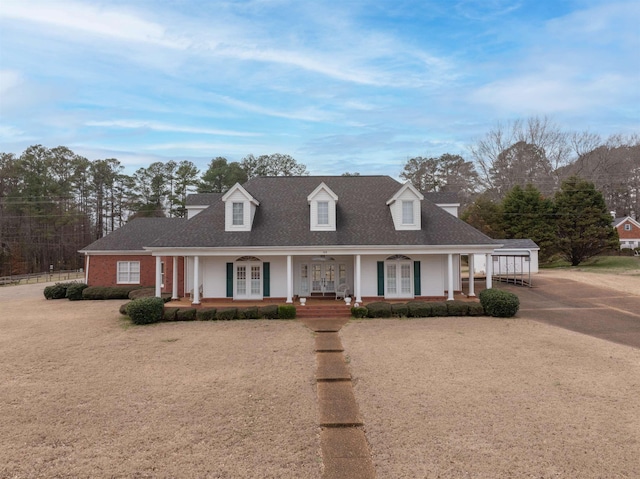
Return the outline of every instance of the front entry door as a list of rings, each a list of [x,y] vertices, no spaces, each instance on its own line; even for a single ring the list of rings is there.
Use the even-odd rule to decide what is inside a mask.
[[[410,261],[388,261],[385,265],[385,297],[390,298],[408,298],[412,297],[412,266]]]
[[[324,294],[327,293],[331,294],[335,293],[336,284],[335,279],[335,274],[336,268],[335,263],[312,263],[311,268],[311,293],[320,293]]]
[[[238,262],[235,266],[235,293],[234,297],[237,299],[262,299],[262,264],[254,262]]]

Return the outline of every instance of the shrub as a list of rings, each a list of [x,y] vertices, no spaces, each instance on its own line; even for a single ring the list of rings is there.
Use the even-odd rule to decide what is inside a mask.
[[[127,303],[124,303],[120,306],[119,311],[120,314],[126,316],[128,315],[126,309],[129,304],[129,302],[125,302]]]
[[[86,300],[96,300],[119,299],[129,299],[129,293],[133,290],[141,289],[139,286],[119,286],[109,287],[91,286],[86,288],[82,292],[82,297]]]
[[[88,285],[84,283],[75,283],[68,286],[66,290],[66,298],[72,301],[81,300],[83,299],[82,291],[88,287]]]
[[[260,318],[260,314],[259,310],[257,306],[252,306],[254,307],[250,307],[239,309],[238,312],[238,318],[241,319],[258,319]]]
[[[152,297],[150,298],[142,298],[130,301],[127,306],[126,310],[127,314],[135,324],[149,324],[157,322],[163,319],[164,311],[164,303],[161,298]]]
[[[279,319],[295,319],[296,315],[296,309],[294,305],[282,305],[278,306],[278,315]]]
[[[166,307],[164,308],[163,317],[163,321],[175,321],[176,319],[176,315],[179,309],[180,308],[172,307]]]
[[[181,308],[177,310],[175,318],[176,321],[194,321],[196,318],[196,309],[194,308]]]
[[[55,285],[44,287],[44,295],[46,299],[61,299],[65,297],[66,293],[66,289],[58,284]]]
[[[447,312],[448,316],[464,316],[468,315],[469,311],[469,307],[467,302],[462,301],[458,300],[450,301],[446,302],[447,308]]]
[[[485,314],[483,306],[480,303],[476,302],[470,302],[469,305],[469,316],[481,316]]]
[[[388,318],[392,316],[391,304],[384,302],[375,302],[367,304],[368,313],[368,317],[373,318]]]
[[[444,302],[435,302],[431,303],[431,311],[430,316],[435,317],[445,317],[448,315],[448,311],[447,304]]]
[[[260,317],[267,319],[277,319],[278,317],[278,306],[274,304],[270,305],[267,305],[259,308]]]
[[[237,308],[233,307],[229,307],[227,308],[222,308],[217,310],[216,315],[216,319],[219,320],[231,320],[236,319],[237,313]]]
[[[368,313],[368,309],[366,307],[360,306],[358,307],[352,307],[351,310],[351,315],[355,318],[363,318],[367,317]]]
[[[131,290],[128,294],[128,298],[134,300],[132,299],[137,299],[145,297],[151,297],[155,296],[155,287],[142,287],[144,288],[139,288]]]
[[[432,306],[430,303],[419,301],[412,301],[407,304],[408,308],[408,313],[409,317],[418,318],[422,318],[431,316],[432,310]]]
[[[511,317],[515,315],[519,308],[519,299],[515,294],[505,291],[491,288],[480,291],[479,298],[486,314],[495,317]]]
[[[196,316],[197,320],[204,321],[212,320],[216,320],[216,308],[202,308],[198,310],[197,309]]]
[[[409,309],[407,304],[403,303],[395,303],[391,305],[392,315],[392,316],[397,317],[408,317],[408,315]]]

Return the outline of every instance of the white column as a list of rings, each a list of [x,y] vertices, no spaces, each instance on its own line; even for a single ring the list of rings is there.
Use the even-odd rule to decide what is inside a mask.
[[[493,275],[492,269],[493,263],[492,256],[489,252],[486,256],[486,289],[488,289],[492,288],[492,273]]]
[[[355,262],[355,302],[362,303],[361,288],[361,255],[356,255]]]
[[[447,301],[451,301],[454,300],[453,287],[453,256],[450,252],[447,256],[448,258],[448,294]]]
[[[293,303],[293,273],[292,256],[287,254],[287,294],[286,303]]]
[[[155,260],[155,296],[157,297],[161,297],[161,257],[156,255]]]
[[[468,296],[471,297],[475,297],[474,272],[475,267],[474,262],[474,254],[470,253],[468,256],[469,278],[469,287]]]
[[[172,272],[172,299],[178,299],[178,257],[174,255],[173,259]]]
[[[199,279],[199,256],[194,256],[194,266],[193,287],[193,291],[192,304],[200,304]]]
[[[85,277],[85,284],[88,284],[89,282],[89,273],[90,259],[90,255],[86,255]]]

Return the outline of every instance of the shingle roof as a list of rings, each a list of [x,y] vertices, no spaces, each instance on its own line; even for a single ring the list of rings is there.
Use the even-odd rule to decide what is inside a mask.
[[[222,197],[222,193],[200,193],[198,194],[189,194],[186,199],[185,206],[191,206],[210,205],[218,201]]]
[[[422,231],[396,231],[387,202],[403,184],[387,176],[305,176],[301,177],[261,177],[250,180],[242,186],[261,203],[255,215],[251,232],[225,232],[223,201],[216,201],[208,208],[186,222],[184,226],[164,236],[148,246],[163,247],[209,247],[347,245],[488,245],[497,243],[469,225],[451,215],[430,201],[422,201]],[[336,214],[337,231],[310,231],[308,196],[322,181],[338,195]]]
[[[436,204],[459,204],[460,202],[459,198],[457,193],[453,192],[422,192],[425,197],[430,201]]]
[[[143,251],[143,247],[149,245],[163,235],[172,231],[179,230],[182,225],[186,224],[186,220],[179,218],[136,218],[115,231],[83,248],[80,252],[89,251]]]
[[[539,247],[533,240],[529,239],[496,239],[495,241],[498,243],[502,243],[503,245],[500,249],[539,249]]]

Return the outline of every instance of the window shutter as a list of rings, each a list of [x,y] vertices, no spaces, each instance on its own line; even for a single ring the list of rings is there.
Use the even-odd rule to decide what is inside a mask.
[[[270,297],[270,263],[268,262],[263,262],[263,296],[266,297]]]
[[[414,296],[420,296],[421,294],[421,280],[420,261],[414,261]]]
[[[378,263],[377,261],[377,269],[378,289],[378,296],[384,296],[384,263],[383,261],[379,261]]]
[[[233,263],[226,263],[226,297],[233,297]]]

